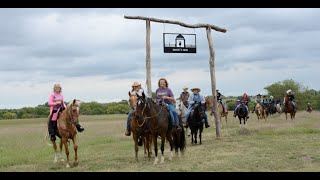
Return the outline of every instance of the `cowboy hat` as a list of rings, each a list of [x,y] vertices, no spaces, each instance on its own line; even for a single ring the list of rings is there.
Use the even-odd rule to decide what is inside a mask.
[[[142,84],[137,81],[134,81],[133,85],[131,86],[133,87],[140,86]]]
[[[191,91],[198,90],[200,92],[201,91],[200,88],[192,88]]]
[[[256,95],[259,96],[261,96],[261,94]]]
[[[188,88],[189,87],[185,86],[183,88],[184,91],[185,89],[188,90]]]

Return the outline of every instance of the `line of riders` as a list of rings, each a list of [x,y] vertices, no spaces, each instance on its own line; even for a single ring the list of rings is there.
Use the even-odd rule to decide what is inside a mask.
[[[278,103],[281,107],[285,108],[282,103],[281,99],[279,98],[276,99],[278,100],[274,100],[274,97],[271,95],[269,100],[266,96],[263,96],[263,98],[261,98],[262,96],[261,94],[257,94],[256,97],[254,108],[253,107],[252,113],[256,112],[255,111],[255,108],[258,103],[265,109],[267,107],[271,107],[271,104],[275,109]],[[244,93],[242,97],[237,99],[235,106],[234,115],[232,116],[236,117],[236,114],[237,110],[241,104],[242,103],[244,103],[246,107],[248,112],[249,112],[249,108],[248,104],[250,101],[250,99],[246,93]],[[295,112],[296,110],[296,105],[294,101],[294,91],[293,93],[290,89],[286,91],[287,96],[288,94],[289,102],[290,100],[293,104]],[[308,108],[310,105],[310,103],[308,103]],[[249,118],[249,116],[246,117]],[[285,103],[284,101],[283,103]]]
[[[161,78],[158,82],[158,88],[156,91],[156,99],[157,103],[167,106],[168,110],[169,110],[173,127],[177,128],[178,131],[181,131],[181,127],[179,125],[178,115],[177,114],[174,105],[175,99],[171,89],[167,86],[169,86],[168,82],[165,78]],[[188,122],[188,118],[194,107],[199,104],[205,104],[205,97],[202,95],[200,95],[200,88],[191,88],[192,93],[188,93],[188,88],[185,86],[182,93],[180,95],[180,100],[184,106],[188,108],[185,119],[183,119],[186,125],[187,129],[189,125]],[[252,114],[255,110],[255,107],[259,102],[262,107],[270,106],[270,104],[276,105],[279,104],[282,106],[282,102],[280,99],[274,100],[273,96],[270,96],[270,100],[265,96],[262,97],[259,93],[256,97],[255,105]],[[241,104],[241,102],[245,104],[248,112],[249,112],[248,102],[251,100],[245,92],[242,97],[237,99],[234,112],[234,117],[236,117],[237,110]],[[147,93],[143,90],[139,82],[135,81],[132,86],[131,94],[137,94],[140,96],[142,96],[143,91],[147,98],[149,97]],[[131,115],[133,111],[132,107],[128,113],[125,136],[130,136],[131,134],[130,123],[131,119]],[[226,112],[224,103],[222,99],[222,94],[216,89],[217,95],[217,101],[222,104],[223,112]],[[290,89],[286,92],[288,96],[290,101],[293,102],[294,107],[296,110],[296,106],[294,102],[294,93]],[[205,119],[205,128],[211,127],[208,122],[207,114],[206,112]]]

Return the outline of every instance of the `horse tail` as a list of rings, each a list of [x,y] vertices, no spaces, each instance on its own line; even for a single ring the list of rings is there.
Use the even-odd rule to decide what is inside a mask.
[[[183,153],[186,147],[186,142],[185,131],[183,127],[182,126],[182,130],[180,136],[180,145],[179,145],[181,153],[182,151]]]

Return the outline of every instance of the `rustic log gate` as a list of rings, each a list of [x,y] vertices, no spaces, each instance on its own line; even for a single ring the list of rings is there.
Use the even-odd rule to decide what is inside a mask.
[[[188,24],[178,21],[168,20],[153,18],[138,16],[126,16],[125,14],[124,18],[128,19],[132,19],[145,20],[146,22],[146,75],[146,79],[148,94],[152,96],[151,83],[151,78],[150,59],[151,61],[150,52],[150,21],[161,23],[175,24],[178,25],[188,28],[206,28],[207,37],[208,41],[210,56],[209,65],[210,63],[210,68],[211,84],[212,94],[214,105],[214,112],[216,131],[216,137],[219,138],[221,137],[221,126],[220,124],[221,122],[219,114],[218,105],[217,107],[216,88],[215,67],[214,65],[215,57],[212,38],[211,35],[211,29],[221,32],[225,33],[227,30],[223,28],[218,27],[214,25],[206,24],[193,24],[195,25]]]

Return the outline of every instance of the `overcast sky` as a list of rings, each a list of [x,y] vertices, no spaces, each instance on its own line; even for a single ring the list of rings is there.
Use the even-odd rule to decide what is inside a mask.
[[[291,78],[311,88],[319,90],[320,46],[320,9],[186,9],[151,9],[0,9],[0,20],[1,24],[0,33],[0,108],[18,108],[28,106],[35,106],[46,102],[55,82],[61,83],[66,102],[74,98],[84,101],[108,102],[128,99],[128,93],[134,80],[141,81],[145,89],[145,74],[146,38],[145,21],[124,19],[122,15],[136,15],[178,20],[188,23],[208,23],[227,29],[226,33],[212,31],[215,54],[216,75],[217,87],[223,95],[240,95],[246,92],[250,95],[265,93],[264,87],[278,81]],[[209,52],[205,29],[191,29],[173,25],[151,22],[151,56],[152,90],[156,91],[158,78],[163,77],[168,79],[171,88],[177,98],[182,89],[185,84],[190,88],[199,87],[203,95],[211,95],[211,86],[209,66]],[[196,33],[197,54],[163,54],[163,33]]]

